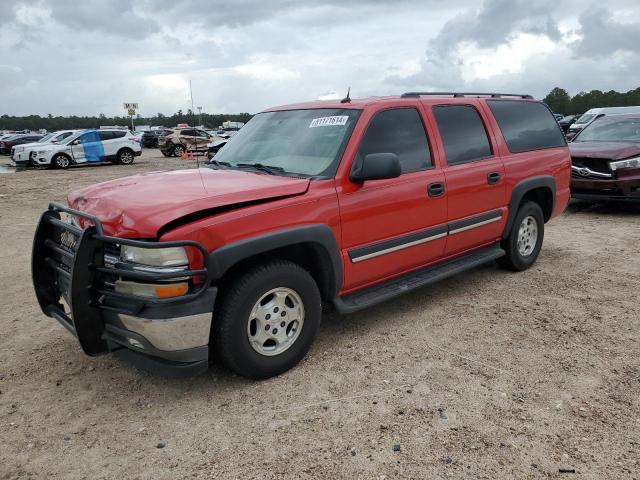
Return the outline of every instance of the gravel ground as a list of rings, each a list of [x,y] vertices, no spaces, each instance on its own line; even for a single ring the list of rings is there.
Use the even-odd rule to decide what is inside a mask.
[[[199,378],[177,381],[150,376],[110,356],[87,358],[64,328],[40,312],[31,287],[29,268],[31,240],[38,217],[50,200],[63,200],[68,190],[135,172],[191,167],[196,163],[164,158],[149,150],[132,166],[78,167],[67,171],[45,170],[0,174],[0,290],[3,294],[0,328],[0,478],[94,479],[259,478],[387,478],[552,478],[611,479],[640,478],[640,208],[573,204],[567,213],[547,225],[544,249],[535,267],[514,275],[491,264],[363,312],[347,316],[325,315],[319,336],[309,355],[297,368],[277,378],[259,382],[243,380],[216,366]]]

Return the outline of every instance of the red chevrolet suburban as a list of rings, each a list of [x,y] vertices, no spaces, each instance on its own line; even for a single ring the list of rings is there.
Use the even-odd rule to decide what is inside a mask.
[[[571,161],[564,137],[548,106],[525,95],[416,92],[393,97],[308,103],[278,107],[257,114],[204,168],[144,174],[101,183],[69,194],[68,205],[51,204],[42,216],[34,238],[32,269],[35,291],[42,310],[68,328],[89,356],[112,351],[142,368],[169,376],[191,375],[206,370],[212,357],[240,375],[263,379],[289,370],[306,354],[319,329],[323,306],[333,305],[339,313],[353,312],[493,260],[516,272],[532,266],[541,250],[545,222],[564,211],[568,203]]]

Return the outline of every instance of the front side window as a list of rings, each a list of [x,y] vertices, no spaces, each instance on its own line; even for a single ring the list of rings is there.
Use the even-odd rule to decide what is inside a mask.
[[[543,104],[539,102],[512,100],[488,100],[487,102],[498,124],[507,144],[509,151],[514,153],[565,146],[566,142],[558,124],[550,110]]]
[[[432,164],[426,133],[418,111],[413,108],[398,108],[384,111],[377,113],[367,128],[357,153],[363,158],[368,154],[383,153],[392,153],[398,156],[403,174],[428,169]]]
[[[266,112],[255,115],[214,157],[214,164],[230,167],[251,168],[268,168],[277,173],[313,176],[332,177],[335,173],[341,155],[360,113],[357,109],[306,109]]]
[[[181,136],[187,136],[189,137],[194,136],[196,135],[195,130],[191,129],[184,129],[186,130],[182,130],[180,133]]]
[[[434,106],[433,110],[443,142],[448,165],[453,165],[465,163],[493,156],[483,121],[475,108],[469,105],[446,105],[444,106]]]

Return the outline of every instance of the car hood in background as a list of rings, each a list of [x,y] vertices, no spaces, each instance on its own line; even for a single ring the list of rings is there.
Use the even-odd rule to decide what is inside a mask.
[[[180,170],[142,174],[96,184],[71,193],[67,199],[71,207],[95,215],[100,219],[107,234],[130,238],[156,238],[160,229],[167,224],[187,215],[206,210],[303,194],[308,188],[310,180],[236,170],[202,168],[191,170]]]
[[[640,143],[628,142],[570,142],[569,146],[572,157],[589,158],[595,158],[615,160],[620,160],[640,155]]]

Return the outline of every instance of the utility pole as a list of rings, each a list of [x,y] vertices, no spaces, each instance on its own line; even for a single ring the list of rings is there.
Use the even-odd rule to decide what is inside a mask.
[[[203,126],[202,122],[202,118],[201,115],[203,106],[202,108],[202,106],[198,106],[197,108],[199,111],[199,125]]]

